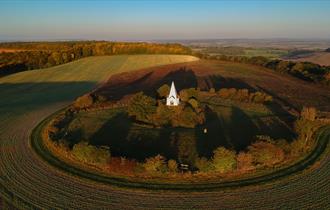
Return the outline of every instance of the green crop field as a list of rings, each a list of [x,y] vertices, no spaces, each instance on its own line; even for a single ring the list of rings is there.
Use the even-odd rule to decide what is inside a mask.
[[[159,55],[142,55],[136,56],[90,57],[63,65],[46,69],[29,71],[11,75],[0,79],[0,192],[3,197],[23,209],[212,209],[216,208],[227,209],[231,208],[236,209],[248,208],[253,209],[301,209],[305,208],[316,209],[329,207],[329,201],[330,189],[328,180],[330,171],[329,152],[328,147],[320,163],[313,168],[296,176],[256,186],[205,192],[161,191],[123,189],[111,185],[82,178],[63,171],[54,167],[37,155],[31,147],[29,139],[32,130],[40,121],[56,111],[68,105],[73,99],[90,90],[100,82],[104,81],[112,74],[172,63],[193,61],[197,59],[191,56]],[[246,66],[245,71],[248,78],[256,84],[260,85],[260,79],[267,78],[269,82],[273,78],[278,79],[269,72],[264,72],[262,78],[257,77],[262,71],[254,70],[252,66]],[[232,75],[236,69],[235,65],[229,64],[231,68],[220,68],[216,65],[213,66],[221,73]],[[329,130],[325,130],[320,137],[326,145],[329,137]],[[305,84],[301,84],[305,94],[309,89],[310,93],[317,87],[306,89]],[[273,82],[273,88],[275,91],[278,84]],[[219,65],[226,66],[226,62]],[[242,68],[238,71],[243,71],[243,63]]]
[[[63,199],[63,196],[56,196],[49,194],[49,187],[44,186],[53,184],[47,181],[52,170],[31,150],[28,139],[31,130],[37,123],[48,115],[67,105],[74,99],[80,95],[90,90],[100,82],[104,81],[112,74],[167,64],[193,61],[198,59],[192,56],[176,55],[146,55],[126,56],[113,56],[91,57],[83,59],[70,63],[46,69],[27,71],[0,78],[0,175],[1,193],[7,192],[5,196],[11,198],[13,192],[16,196],[33,204],[39,203],[45,207],[53,207]],[[49,196],[40,202],[40,193]],[[53,185],[59,181],[54,180]],[[66,192],[72,192],[71,189]],[[30,177],[34,177],[32,181]],[[74,186],[70,184],[68,186]]]
[[[196,60],[197,58],[191,56],[171,55],[139,55],[135,56],[117,56],[91,57],[59,66],[54,67],[47,69],[27,71],[0,78],[0,84],[1,90],[0,94],[1,100],[0,112],[2,118],[4,113],[20,114],[25,113],[30,110],[56,102],[71,101],[76,97],[84,93],[94,87],[99,82],[105,79],[111,74],[130,71],[148,67]],[[18,93],[20,93],[18,98]]]

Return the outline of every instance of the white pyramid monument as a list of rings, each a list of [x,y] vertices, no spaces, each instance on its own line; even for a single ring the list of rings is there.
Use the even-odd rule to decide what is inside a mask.
[[[169,106],[178,106],[180,102],[177,92],[175,88],[174,82],[172,81],[170,92],[166,100],[166,105]]]

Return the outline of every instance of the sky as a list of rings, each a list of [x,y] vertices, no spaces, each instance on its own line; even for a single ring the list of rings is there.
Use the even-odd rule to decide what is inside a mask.
[[[264,38],[315,39],[330,39],[330,0],[279,0],[275,1],[249,0],[189,0],[156,0],[152,1],[126,0],[101,1],[75,0],[0,0],[0,40],[4,41],[27,40],[65,40],[78,39],[101,40],[130,40],[193,39],[235,39],[244,38],[255,39]]]

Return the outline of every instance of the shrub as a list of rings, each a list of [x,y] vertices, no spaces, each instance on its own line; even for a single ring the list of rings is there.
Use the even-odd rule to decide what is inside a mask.
[[[181,90],[179,94],[180,96],[181,101],[186,102],[191,98],[199,99],[198,98],[198,90],[197,90],[194,88],[188,88],[190,89],[185,89]]]
[[[167,167],[164,156],[158,155],[154,157],[147,158],[144,164],[143,165],[144,169],[148,172],[152,174],[161,173],[163,173],[167,171],[168,170]]]
[[[171,136],[171,140],[175,145],[176,143],[177,152],[177,156],[180,163],[189,164],[190,166],[194,166],[195,162],[198,157],[198,153],[196,147],[196,138],[194,134],[193,133],[185,132],[180,132],[175,135]]]
[[[103,95],[97,94],[99,95],[95,95],[95,100],[98,102],[103,102],[107,101],[107,97]]]
[[[229,89],[228,90],[229,98],[232,98],[236,95],[237,91],[235,88],[231,88]]]
[[[316,119],[316,112],[317,114],[316,108],[312,107],[303,107],[302,111],[301,112],[301,118],[304,119],[308,120],[313,121]]]
[[[161,126],[166,126],[170,125],[174,127],[181,127],[194,128],[196,125],[201,124],[205,122],[205,116],[203,111],[198,107],[194,110],[192,107],[181,104],[179,106],[175,107],[169,107],[165,105],[161,104],[159,104],[157,108],[155,113],[151,116],[150,117],[150,123],[151,121],[154,125]],[[194,106],[198,106],[198,102],[193,100],[196,100],[194,99],[190,99],[190,101],[193,105]]]
[[[253,160],[253,156],[251,154],[244,152],[240,152],[237,156],[237,169],[240,171],[245,171],[252,170],[254,169]]]
[[[274,165],[284,160],[284,151],[280,148],[273,144],[269,142],[261,141],[257,141],[248,147],[248,153],[252,155],[254,164],[261,166],[267,166],[269,167]]]
[[[73,105],[74,107],[79,109],[91,107],[89,106],[93,105],[94,101],[93,97],[89,94],[86,94],[82,96],[77,98],[74,103]]]
[[[219,98],[220,97],[224,99],[230,99],[239,101],[244,102],[263,103],[273,101],[272,96],[266,94],[258,91],[254,93],[249,93],[248,89],[237,89],[233,88],[227,89],[228,88],[223,88],[218,91]]]
[[[170,172],[174,173],[178,171],[178,165],[176,161],[172,159],[170,159],[167,164],[168,164],[168,168],[169,172]]]
[[[188,100],[188,103],[196,110],[199,106],[199,104],[197,100],[193,98],[192,98]]]
[[[209,172],[214,170],[213,166],[211,161],[210,161],[206,158],[204,157],[200,157],[202,158],[197,158],[195,162],[195,167],[201,172]]]
[[[236,166],[236,158],[235,151],[232,151],[227,149],[223,147],[219,147],[213,152],[214,154],[212,161],[213,165],[215,171],[222,173],[228,172],[233,170]]]
[[[218,93],[219,96],[224,99],[228,99],[230,95],[230,94],[227,88],[223,88],[219,90]]]
[[[90,145],[86,142],[81,142],[79,143],[74,145],[72,150],[72,154],[78,159],[83,162],[95,164],[105,164],[109,162],[111,156],[110,153],[109,148],[103,147],[98,148],[92,145]]]
[[[249,99],[249,91],[246,89],[239,89],[237,92],[236,97],[234,97],[238,100],[247,102]]]

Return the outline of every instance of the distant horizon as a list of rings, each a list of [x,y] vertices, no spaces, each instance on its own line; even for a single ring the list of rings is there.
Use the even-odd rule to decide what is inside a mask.
[[[50,39],[44,38],[46,39],[28,39],[14,40],[16,39],[10,40],[0,40],[1,43],[20,42],[60,42],[81,41],[95,41],[100,42],[98,41],[117,42],[162,42],[167,41],[171,42],[176,41],[210,41],[225,40],[229,41],[240,40],[262,41],[272,41],[270,40],[277,41],[329,41],[330,43],[330,38],[186,38],[188,39],[182,38],[160,39],[147,39],[143,40],[143,39],[140,40],[136,39],[136,40],[132,39],[130,40],[120,39],[114,40],[116,39],[78,39],[80,38],[74,39]]]
[[[132,1],[126,0],[120,1],[116,0],[102,1],[75,0],[61,1],[48,0],[44,1],[33,0],[29,1],[9,0],[1,0],[0,5],[0,41],[63,40],[113,40],[124,41],[175,40],[224,39],[330,39],[330,1],[314,0],[305,0],[299,1],[285,0],[277,1],[273,0],[267,1],[248,0],[218,1],[207,0],[203,1],[196,0],[192,1],[185,0],[171,1],[158,0],[154,1],[142,0]]]

